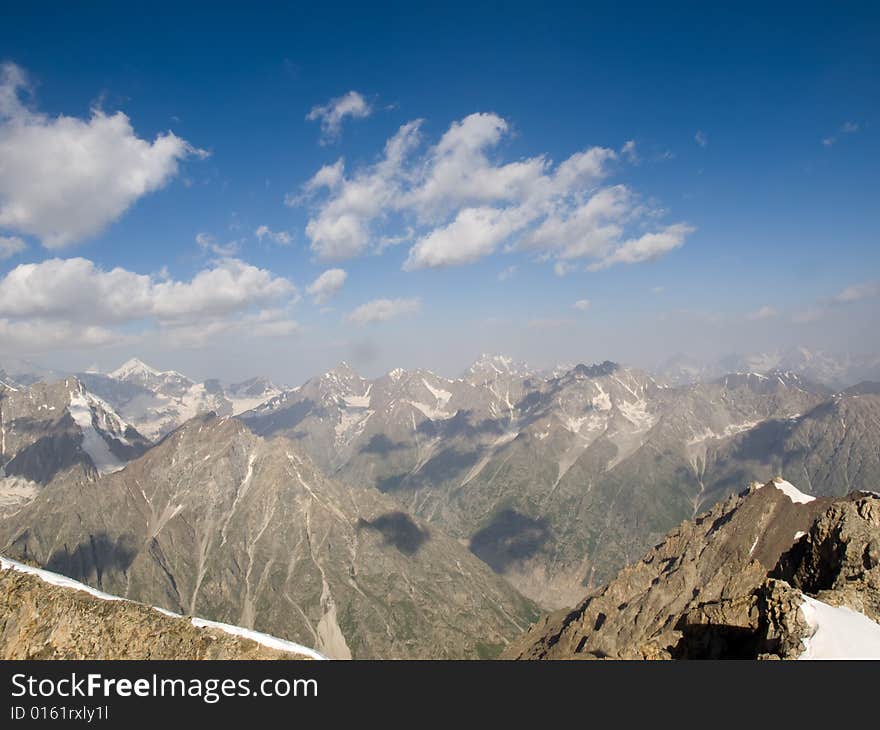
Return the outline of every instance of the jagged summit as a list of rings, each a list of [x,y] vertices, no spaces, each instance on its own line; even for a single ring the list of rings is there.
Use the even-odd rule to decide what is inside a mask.
[[[584,376],[590,378],[594,378],[603,377],[611,375],[620,369],[620,364],[605,359],[602,363],[590,365],[580,364],[576,365],[571,372],[575,375]]]
[[[479,358],[470,365],[466,371],[467,374],[483,374],[492,373],[500,375],[506,374],[508,375],[526,373],[530,372],[530,368],[526,363],[515,360],[511,357],[502,354],[482,353]]]
[[[111,377],[119,379],[128,379],[134,376],[142,376],[146,375],[153,376],[158,376],[164,373],[148,365],[137,357],[128,360],[120,366],[107,374]]]
[[[541,621],[508,652],[514,658],[794,658],[827,652],[827,633],[840,632],[839,617],[859,611],[864,642],[852,642],[838,635],[836,645],[865,658],[880,650],[880,561],[880,497],[859,491],[838,499],[806,495],[780,476],[763,485],[758,484],[673,530],[640,560],[622,569],[614,579],[585,598],[574,610],[560,612]]]

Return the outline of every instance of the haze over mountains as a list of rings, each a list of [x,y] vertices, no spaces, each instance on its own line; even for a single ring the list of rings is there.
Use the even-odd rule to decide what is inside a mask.
[[[424,370],[397,370],[367,380],[346,363],[290,389],[257,377],[243,383],[196,382],[177,372],[158,370],[134,358],[109,374],[83,373],[46,384],[41,369],[5,368],[0,389],[0,553],[37,563],[124,597],[272,633],[337,657],[472,657],[497,655],[544,609],[571,606],[634,560],[671,529],[770,474],[790,474],[809,495],[841,495],[880,484],[880,386],[869,381],[840,390],[793,371],[733,372],[706,381],[675,385],[670,379],[608,361],[538,371],[504,356],[485,355],[455,379]]]

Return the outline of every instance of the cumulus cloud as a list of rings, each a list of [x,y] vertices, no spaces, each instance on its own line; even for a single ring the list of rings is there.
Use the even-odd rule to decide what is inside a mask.
[[[0,236],[0,260],[5,260],[25,250],[26,248],[26,244],[21,238],[13,236],[13,237]]]
[[[656,232],[644,234],[640,237],[623,242],[610,253],[588,267],[589,271],[598,271],[619,263],[631,264],[654,260],[683,245],[686,236],[693,232],[695,228],[686,224],[679,223],[667,226]]]
[[[207,154],[170,132],[160,134],[151,142],[137,136],[128,117],[122,112],[110,114],[93,107],[88,119],[65,116],[52,117],[29,109],[21,100],[22,92],[29,88],[24,72],[15,64],[5,64],[0,69],[0,190],[0,228],[37,237],[48,249],[60,249],[97,234],[118,218],[141,197],[166,185],[177,174],[180,161],[192,156],[202,157]]]
[[[265,238],[267,240],[283,246],[289,245],[293,240],[292,235],[286,231],[273,231],[266,225],[261,225],[254,231],[258,241],[262,242]]]
[[[348,322],[360,324],[385,321],[402,316],[418,313],[421,308],[420,299],[379,299],[368,302],[358,307],[347,315]]]
[[[335,295],[343,286],[347,278],[347,272],[342,269],[336,268],[325,271],[319,276],[307,287],[306,291],[313,299],[316,304],[323,304]]]
[[[360,93],[353,90],[342,96],[331,99],[327,104],[314,106],[305,118],[309,121],[319,121],[321,128],[321,144],[327,144],[337,140],[341,134],[342,124],[347,116],[355,119],[368,117],[372,111],[371,107]]]
[[[537,252],[542,260],[592,259],[610,263],[632,263],[653,258],[682,244],[693,228],[685,224],[659,225],[661,212],[642,202],[638,195],[624,185],[602,185],[617,162],[636,160],[635,142],[624,143],[620,154],[609,148],[593,147],[578,151],[557,164],[542,155],[504,163],[497,160],[495,150],[510,133],[509,122],[495,114],[477,112],[451,124],[434,145],[422,146],[421,119],[404,124],[388,141],[377,162],[348,172],[343,160],[323,167],[287,202],[311,206],[306,232],[312,250],[320,260],[340,260],[383,250],[386,241],[397,240],[395,228],[406,227],[404,239],[413,241],[402,268],[407,270],[468,264],[502,250],[523,249]]]
[[[435,229],[417,241],[410,250],[409,255],[403,266],[404,270],[410,270],[431,267],[459,265],[476,261],[491,253],[514,232],[522,226],[522,212],[518,209],[498,209],[487,207],[462,209],[454,220],[444,227]]]
[[[701,147],[705,148],[708,144],[708,138],[706,134],[702,130],[698,130],[695,134],[694,139],[697,144]]]
[[[209,332],[245,322],[269,304],[279,302],[289,305],[297,299],[296,287],[285,279],[236,259],[223,259],[200,271],[191,280],[177,280],[140,274],[121,268],[105,270],[84,258],[56,259],[17,266],[0,279],[0,317],[7,332],[14,333],[33,325],[35,332],[46,331],[47,342],[67,342],[69,333],[78,329],[85,333],[82,345],[108,343],[137,328],[159,328],[164,331],[179,332],[187,328]],[[256,326],[279,321],[275,318],[251,322]]]
[[[587,311],[591,306],[591,301],[587,299],[580,299],[575,302],[572,307],[580,311]]]

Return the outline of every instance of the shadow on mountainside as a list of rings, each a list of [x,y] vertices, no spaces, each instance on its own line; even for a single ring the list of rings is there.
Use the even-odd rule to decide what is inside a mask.
[[[492,568],[497,573],[504,573],[512,566],[538,554],[551,537],[551,529],[544,518],[532,519],[512,509],[505,509],[494,516],[491,522],[472,536],[469,547],[471,552]]]
[[[71,549],[66,545],[54,551],[44,567],[48,570],[62,574],[86,583],[94,582],[98,587],[102,586],[104,574],[111,571],[126,572],[137,554],[134,538],[129,535],[122,535],[114,540],[104,533],[92,534]]]
[[[394,547],[400,552],[407,555],[414,555],[431,535],[428,531],[421,528],[404,512],[397,511],[383,514],[370,521],[359,519],[357,526],[358,530],[365,529],[373,530],[381,534],[385,545],[390,545]]]

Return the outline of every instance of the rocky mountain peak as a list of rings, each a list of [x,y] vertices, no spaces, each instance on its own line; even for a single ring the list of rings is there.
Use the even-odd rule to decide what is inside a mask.
[[[591,365],[577,364],[571,372],[576,377],[597,378],[611,375],[620,369],[620,365],[614,362],[606,360],[601,363]]]
[[[817,630],[815,612],[840,605],[861,613],[869,629],[880,637],[880,625],[872,624],[880,618],[880,497],[858,492],[842,499],[816,498],[801,492],[779,476],[763,485],[753,485],[750,489],[673,530],[639,561],[624,568],[611,582],[587,596],[573,611],[558,612],[536,625],[508,654],[520,658],[648,658],[747,657],[790,658],[802,655]]]

